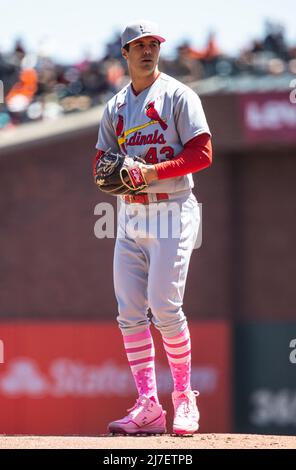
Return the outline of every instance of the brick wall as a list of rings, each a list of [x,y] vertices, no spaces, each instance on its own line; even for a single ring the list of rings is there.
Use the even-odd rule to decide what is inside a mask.
[[[97,131],[92,130],[57,141],[53,141],[8,153],[2,152],[0,158],[0,219],[1,223],[0,240],[1,259],[0,270],[0,316],[5,317],[110,319],[116,316],[116,303],[114,297],[112,280],[113,240],[95,238],[93,230],[97,218],[93,213],[95,205],[105,199],[92,182],[91,163]],[[295,252],[296,224],[295,219],[295,188],[296,160],[292,151],[281,152],[273,151],[248,154],[222,154],[215,146],[214,163],[211,168],[195,176],[196,185],[195,192],[199,201],[203,203],[203,245],[193,253],[185,297],[184,309],[190,318],[232,318],[255,317],[289,318],[294,316]]]

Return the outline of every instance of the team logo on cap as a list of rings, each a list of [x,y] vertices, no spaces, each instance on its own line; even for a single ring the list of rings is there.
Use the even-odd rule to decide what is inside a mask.
[[[144,28],[141,24],[140,26],[140,30],[142,34],[152,33],[150,32],[152,31],[148,31],[146,30],[145,32],[145,26]]]

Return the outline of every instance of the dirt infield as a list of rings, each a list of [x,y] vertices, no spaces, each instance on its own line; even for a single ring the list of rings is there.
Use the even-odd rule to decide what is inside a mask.
[[[177,437],[173,435],[166,434],[161,436],[120,436],[102,435],[98,437],[68,436],[0,436],[0,449],[256,449],[296,449],[296,436],[249,435],[237,434],[197,434],[189,437]]]

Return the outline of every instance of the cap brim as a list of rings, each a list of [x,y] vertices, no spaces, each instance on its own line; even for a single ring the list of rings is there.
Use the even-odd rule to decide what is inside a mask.
[[[127,44],[129,44],[135,41],[144,37],[152,37],[156,39],[161,43],[165,42],[166,40],[166,39],[160,36],[151,34],[152,33],[148,33],[140,35],[133,39],[125,43],[122,47],[123,47]]]

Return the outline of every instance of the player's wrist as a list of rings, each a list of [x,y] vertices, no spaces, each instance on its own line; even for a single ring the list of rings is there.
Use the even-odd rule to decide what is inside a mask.
[[[156,170],[154,165],[143,165],[143,166],[141,169],[143,175],[148,185],[149,184],[158,179],[157,171]]]

